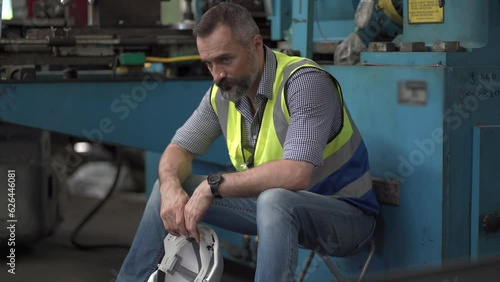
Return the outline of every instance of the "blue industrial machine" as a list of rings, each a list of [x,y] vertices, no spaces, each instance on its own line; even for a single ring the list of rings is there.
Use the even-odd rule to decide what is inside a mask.
[[[376,252],[368,270],[368,276],[409,269],[422,270],[461,260],[472,262],[500,254],[500,181],[496,178],[499,174],[500,139],[500,57],[496,54],[500,48],[500,0],[473,1],[461,0],[308,0],[296,1],[259,1],[270,24],[270,39],[286,49],[317,60],[340,81],[346,102],[368,146],[373,177],[384,183],[378,194],[383,204],[375,235]],[[147,151],[147,187],[151,187],[156,178],[157,163],[162,151],[176,130],[190,114],[212,82],[209,78],[179,77],[169,80],[150,72],[137,79],[101,76],[61,81],[40,78],[33,81],[1,81],[0,86],[0,120],[94,140],[139,148]],[[216,229],[227,258],[250,265],[254,264],[257,238]],[[195,160],[194,173],[207,173],[226,169],[229,163],[223,142],[219,139],[208,154]],[[305,264],[309,265],[304,281],[330,281],[334,278],[323,260],[310,256],[310,250],[300,250],[298,273]],[[357,276],[368,255],[368,249],[351,258],[331,258],[343,277]],[[456,281],[457,277],[449,273],[448,281]],[[198,1],[198,8],[203,6],[206,1]]]
[[[342,84],[345,99],[369,147],[373,176],[400,182],[400,202],[398,206],[383,205],[376,238],[378,250],[371,269],[377,271],[435,266],[461,259],[474,260],[487,256],[500,254],[500,239],[499,226],[500,198],[499,181],[495,176],[498,171],[500,133],[498,109],[500,105],[500,58],[496,53],[500,45],[499,1],[428,1],[408,0],[402,1],[403,33],[394,39],[400,48],[392,48],[392,42],[372,42],[361,55],[357,65],[324,65]],[[315,41],[323,40],[318,36],[311,10],[327,1],[294,1],[291,30],[315,30],[307,33],[293,33],[292,49],[300,50],[300,54],[310,54]],[[382,0],[375,4],[374,13],[379,12]],[[323,32],[336,30],[333,22],[329,28],[323,28]],[[380,20],[373,25],[380,26]]]

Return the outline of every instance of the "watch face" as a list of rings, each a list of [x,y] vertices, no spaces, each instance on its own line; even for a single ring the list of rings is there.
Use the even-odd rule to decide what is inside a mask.
[[[214,184],[220,182],[221,178],[221,175],[217,174],[213,174],[209,176],[208,180],[209,184]]]

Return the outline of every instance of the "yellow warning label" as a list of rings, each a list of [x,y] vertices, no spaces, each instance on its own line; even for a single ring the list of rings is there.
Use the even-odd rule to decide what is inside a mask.
[[[444,23],[444,8],[439,7],[439,0],[408,0],[408,24],[425,23]]]

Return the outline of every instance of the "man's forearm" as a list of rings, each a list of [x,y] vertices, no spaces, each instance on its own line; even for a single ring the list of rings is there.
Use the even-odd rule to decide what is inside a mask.
[[[312,164],[304,162],[288,160],[280,160],[271,162],[243,171],[224,175],[224,180],[219,189],[220,192],[223,197],[247,197],[256,196],[265,190],[272,188],[282,188],[292,190],[303,190],[309,187],[310,181],[314,168]]]
[[[173,144],[169,144],[165,150],[160,160],[158,172],[159,176],[160,187],[169,187],[168,182],[180,188],[181,183],[188,177],[191,172],[192,166],[192,161],[195,155],[189,152],[177,145]]]

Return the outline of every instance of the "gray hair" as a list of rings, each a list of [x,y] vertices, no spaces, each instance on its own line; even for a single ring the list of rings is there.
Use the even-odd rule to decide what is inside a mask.
[[[232,32],[233,38],[245,47],[249,47],[251,40],[255,35],[259,35],[260,31],[250,12],[244,7],[233,3],[223,2],[211,8],[205,13],[203,15],[196,25],[193,30],[193,35],[196,37],[205,37],[211,35],[216,28],[221,25],[229,27]]]

